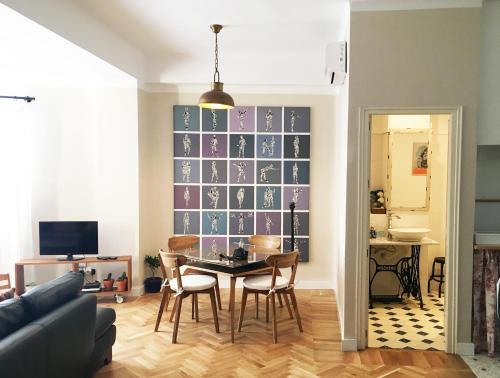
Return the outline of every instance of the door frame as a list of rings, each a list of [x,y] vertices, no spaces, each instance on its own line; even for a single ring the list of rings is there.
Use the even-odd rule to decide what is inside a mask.
[[[444,314],[446,353],[457,354],[458,281],[459,251],[459,233],[461,181],[462,119],[463,110],[461,106],[451,107],[395,107],[358,108],[358,146],[357,150],[358,194],[357,198],[358,202],[356,218],[357,257],[356,272],[356,299],[358,311],[356,322],[357,345],[358,349],[366,349],[368,342],[368,314],[369,292],[368,288],[369,270],[369,216],[370,212],[369,193],[371,146],[371,130],[370,119],[371,115],[394,114],[450,114],[450,120],[448,130],[448,150],[447,207],[446,226],[447,232],[445,253],[446,257],[445,272],[446,281],[445,290],[445,310]]]

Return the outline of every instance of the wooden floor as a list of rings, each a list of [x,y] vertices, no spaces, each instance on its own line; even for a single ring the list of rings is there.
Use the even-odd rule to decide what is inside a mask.
[[[137,377],[348,377],[475,377],[460,357],[438,352],[371,349],[360,352],[341,353],[337,308],[333,292],[326,290],[297,290],[299,306],[305,333],[299,333],[295,321],[289,319],[285,308],[278,311],[279,344],[273,345],[270,325],[265,322],[264,301],[261,297],[261,315],[259,320],[255,320],[254,298],[249,298],[242,332],[237,335],[235,345],[230,343],[227,305],[228,291],[222,290],[223,309],[220,313],[221,334],[215,334],[208,297],[200,297],[200,324],[191,319],[190,299],[183,307],[177,345],[171,345],[172,324],[165,315],[158,333],[153,332],[160,296],[155,294],[128,300],[120,305],[108,302],[100,304],[115,308],[117,312],[117,338],[113,351],[113,362],[99,371],[97,378],[112,377],[122,378]],[[239,300],[242,292],[237,291]]]

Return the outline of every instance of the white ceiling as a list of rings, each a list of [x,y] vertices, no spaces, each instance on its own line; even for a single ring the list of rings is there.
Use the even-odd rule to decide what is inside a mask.
[[[328,86],[324,73],[325,46],[330,42],[344,39],[348,12],[347,0],[210,0],[187,0],[177,1],[155,0],[74,0],[78,6],[95,17],[122,36],[127,41],[146,55],[145,82],[176,84],[196,84],[210,82],[213,74],[213,60],[214,38],[208,25],[219,22],[225,26],[219,37],[221,79],[229,85],[283,85]]]

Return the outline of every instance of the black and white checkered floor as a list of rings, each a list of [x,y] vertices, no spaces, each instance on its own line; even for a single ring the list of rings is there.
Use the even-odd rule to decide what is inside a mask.
[[[422,310],[415,299],[405,299],[403,303],[391,303],[387,304],[379,303],[374,303],[374,309],[369,309],[368,346],[376,348],[411,349],[422,350],[445,350],[444,309],[444,295],[438,298],[437,292],[432,292],[423,298],[424,306]]]

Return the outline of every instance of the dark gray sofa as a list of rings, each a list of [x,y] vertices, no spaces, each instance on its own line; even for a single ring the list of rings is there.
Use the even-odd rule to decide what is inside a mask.
[[[82,378],[90,377],[103,365],[111,361],[112,349],[116,336],[115,313],[113,309],[97,307],[97,300],[95,295],[88,294],[80,295],[84,277],[79,273],[68,273],[58,278],[36,287],[23,295],[18,299],[11,299],[0,303],[0,376],[22,378],[65,378],[69,377]]]

